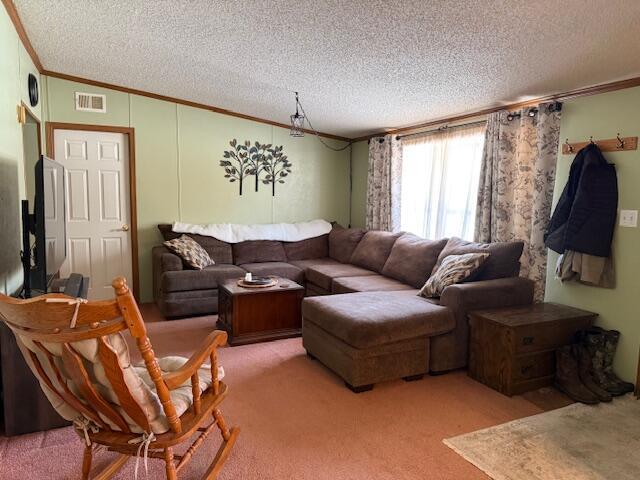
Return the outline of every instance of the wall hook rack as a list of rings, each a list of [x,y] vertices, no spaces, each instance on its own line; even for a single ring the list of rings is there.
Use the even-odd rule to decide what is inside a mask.
[[[619,133],[612,139],[593,140],[593,136],[590,136],[588,141],[576,142],[570,142],[567,138],[562,145],[562,154],[572,154],[577,152],[589,144],[596,144],[602,152],[629,151],[638,149],[638,137],[620,137]]]
[[[565,148],[567,152],[568,153],[574,153],[574,149],[572,145],[571,143],[570,145],[568,138],[565,140],[565,144],[563,146],[563,153],[565,153]]]

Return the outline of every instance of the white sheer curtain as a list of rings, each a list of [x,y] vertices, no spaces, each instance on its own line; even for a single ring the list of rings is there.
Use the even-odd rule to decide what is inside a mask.
[[[484,140],[485,124],[454,128],[442,132],[402,139],[402,146],[401,229],[427,238],[434,239],[456,236],[469,240],[473,240],[478,187]]]

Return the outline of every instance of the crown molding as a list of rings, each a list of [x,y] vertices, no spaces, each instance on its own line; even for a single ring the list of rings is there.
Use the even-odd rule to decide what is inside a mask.
[[[12,0],[1,0],[4,6],[24,47],[31,58],[35,66],[40,73],[44,72],[43,66],[37,54],[30,41],[14,4]]]
[[[451,116],[393,129],[386,130],[352,139],[353,142],[365,141],[378,136],[392,134],[397,134],[411,132],[443,124],[456,122],[476,117],[484,116],[502,110],[517,110],[529,106],[537,105],[544,102],[559,101],[565,101],[570,99],[610,92],[640,86],[640,76],[627,79],[576,89],[564,92],[535,98],[530,100],[497,106],[483,109],[467,113]]]
[[[291,129],[291,125],[236,112],[218,107],[168,96],[108,83],[48,70],[43,70],[41,73],[46,76],[85,84],[97,87],[109,89],[151,98],[155,99],[206,110],[221,114],[235,117],[287,129]],[[349,138],[327,133],[319,132],[317,133],[324,137],[340,141],[349,142]],[[313,130],[303,129],[304,133],[314,134]]]
[[[318,132],[321,136],[339,141],[352,142],[364,141],[380,135],[407,133],[447,123],[451,123],[486,115],[501,110],[514,110],[548,101],[563,101],[575,98],[600,94],[640,86],[640,76],[627,79],[605,83],[540,97],[525,101],[491,107],[423,122],[407,126],[384,130],[356,138],[350,138],[326,133]],[[213,106],[149,92],[52,71],[45,70],[37,54],[30,41],[12,0],[1,0],[13,24],[20,39],[40,74],[109,89],[175,103],[274,126],[289,129],[290,125],[270,120],[252,116]],[[304,129],[304,133],[315,134],[312,130]]]
[[[43,66],[29,38],[15,6],[12,0],[1,0],[25,49],[31,58],[39,73],[43,75],[110,89],[175,103],[248,120],[282,128],[289,129],[290,125],[274,121],[240,113],[210,105],[190,101],[126,87],[107,83],[47,70]],[[326,138],[340,141],[349,142],[349,138],[337,135],[320,132],[317,133]],[[303,129],[304,133],[315,134],[312,130],[307,129]]]

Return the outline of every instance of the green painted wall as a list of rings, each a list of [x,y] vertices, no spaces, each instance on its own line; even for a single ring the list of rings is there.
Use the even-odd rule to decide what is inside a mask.
[[[356,143],[352,146],[353,150],[352,157],[352,185],[351,208],[351,226],[365,228],[366,214],[366,199],[367,183],[368,161],[368,141],[362,141]]]
[[[250,223],[291,222],[323,218],[345,224],[349,223],[349,150],[334,152],[324,147],[311,135],[296,139],[290,137],[286,129],[177,104],[48,77],[47,121],[106,125],[129,126],[135,128],[136,150],[138,228],[141,295],[143,301],[151,301],[151,248],[162,240],[156,228],[158,223],[178,220],[191,223],[215,223],[219,222]],[[229,183],[223,176],[223,169],[217,164],[232,138],[273,143],[282,146],[293,163],[292,173],[285,183],[276,185],[276,196],[272,197],[268,186],[261,184],[256,194],[252,181],[244,182],[244,195],[238,196],[238,183]],[[107,98],[107,114],[74,111],[74,95],[76,91],[105,94]],[[343,146],[341,142],[328,141],[335,146]]]
[[[25,198],[26,186],[22,134],[22,129],[17,120],[16,108],[21,101],[28,105],[27,75],[32,72],[39,78],[37,71],[21,42],[4,8],[0,8],[0,209],[0,293],[15,293],[22,285],[22,274],[19,254],[21,247],[20,200]],[[36,118],[41,119],[41,104],[30,110]]]
[[[640,312],[638,308],[638,297],[640,293],[640,254],[638,248],[640,244],[640,229],[616,226],[613,245],[617,287],[611,290],[587,286],[571,282],[562,284],[554,278],[554,270],[558,255],[550,251],[548,266],[546,300],[567,304],[600,313],[598,324],[605,328],[620,330],[622,334],[614,366],[617,373],[627,381],[635,381],[640,341]],[[566,138],[575,141],[591,137],[595,139],[614,138],[618,132],[623,136],[636,136],[640,134],[640,87],[567,101],[563,105],[560,137],[563,143]],[[608,160],[616,165],[619,188],[619,209],[640,210],[640,150],[627,152],[605,153]],[[558,157],[554,202],[556,202],[566,182],[573,155],[564,155],[560,153]]]

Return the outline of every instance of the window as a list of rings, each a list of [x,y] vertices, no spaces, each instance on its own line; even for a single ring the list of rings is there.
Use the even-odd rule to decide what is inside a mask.
[[[402,143],[403,150],[401,200],[401,229],[427,238],[434,239],[456,236],[469,240],[473,239],[478,186],[484,138],[485,125],[455,128],[439,133],[404,139]]]

